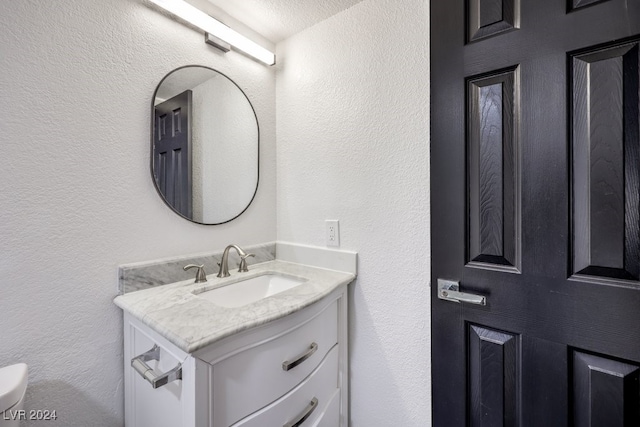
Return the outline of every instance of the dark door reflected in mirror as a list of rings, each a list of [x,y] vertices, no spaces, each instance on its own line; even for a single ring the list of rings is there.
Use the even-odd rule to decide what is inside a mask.
[[[152,175],[156,188],[166,204],[182,217],[201,224],[222,224],[236,218],[245,211],[252,201],[257,190],[259,173],[259,130],[255,112],[247,97],[237,84],[223,74],[205,66],[187,66],[176,69],[163,78],[154,93],[152,109],[151,156]]]

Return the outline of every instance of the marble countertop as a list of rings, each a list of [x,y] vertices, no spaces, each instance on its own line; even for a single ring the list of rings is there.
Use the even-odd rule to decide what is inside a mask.
[[[317,268],[305,265],[276,260],[250,266],[248,273],[239,273],[234,270],[229,278],[217,278],[215,274],[207,276],[208,283],[195,284],[193,279],[133,292],[118,296],[114,300],[115,304],[166,338],[185,352],[192,353],[214,342],[242,331],[274,320],[295,312],[318,301],[340,286],[352,282],[355,278],[355,274]],[[269,297],[241,307],[233,308],[224,308],[195,294],[199,293],[268,273],[277,273],[307,279],[303,284]]]

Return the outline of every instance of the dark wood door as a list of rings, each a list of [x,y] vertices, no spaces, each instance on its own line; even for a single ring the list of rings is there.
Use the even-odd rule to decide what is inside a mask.
[[[492,426],[640,426],[640,161],[639,94],[640,0],[547,0],[431,0],[431,76],[432,314],[433,419],[435,427]],[[485,296],[486,305],[450,301],[438,291],[438,278],[458,283],[460,293]],[[449,299],[460,296],[454,292],[447,292]]]
[[[191,128],[192,90],[187,90],[155,106],[153,161],[153,171],[156,184],[166,203],[179,213],[189,219],[193,219],[192,184],[192,153]]]

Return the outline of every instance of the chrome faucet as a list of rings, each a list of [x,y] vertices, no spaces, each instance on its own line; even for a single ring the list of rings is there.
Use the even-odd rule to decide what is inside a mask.
[[[222,278],[230,276],[228,266],[228,262],[229,250],[232,248],[236,250],[241,260],[239,264],[238,272],[248,272],[246,258],[250,257],[254,257],[255,255],[250,253],[248,254],[243,251],[239,246],[232,244],[225,248],[222,257],[220,265],[219,263],[220,268],[217,277]]]

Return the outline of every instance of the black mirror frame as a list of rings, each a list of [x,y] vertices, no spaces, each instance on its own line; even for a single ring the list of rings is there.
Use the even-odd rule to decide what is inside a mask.
[[[209,226],[210,225],[218,225],[225,224],[236,219],[246,211],[255,199],[259,187],[260,177],[260,128],[256,112],[249,98],[236,82],[223,73],[210,67],[199,65],[185,65],[172,70],[163,77],[156,87],[151,100],[150,135],[150,172],[152,181],[157,192],[166,206],[179,216],[193,223]],[[159,89],[163,82],[173,73],[183,69],[196,67],[208,69],[219,74],[227,79],[237,87],[246,99],[252,111],[256,122],[257,134],[257,172],[256,187],[253,194],[246,207],[235,216],[225,221],[216,223],[203,223],[192,219],[185,216],[176,210],[167,201],[160,189],[154,175],[154,141],[155,119],[155,100]]]

